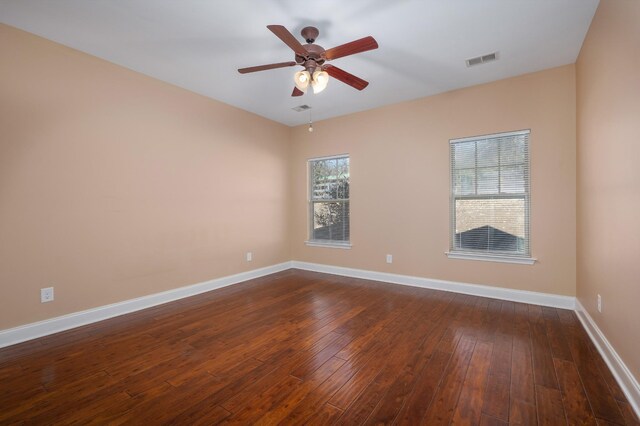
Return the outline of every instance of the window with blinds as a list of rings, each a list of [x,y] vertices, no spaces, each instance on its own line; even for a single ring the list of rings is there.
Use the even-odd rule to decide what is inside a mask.
[[[350,239],[349,187],[349,156],[336,156],[309,160],[309,209],[310,225],[309,238],[311,242],[335,244],[348,244]]]
[[[520,257],[530,257],[529,224],[530,186],[529,169],[529,138],[530,130],[451,140],[450,145],[451,179],[451,227],[450,238],[451,252]]]

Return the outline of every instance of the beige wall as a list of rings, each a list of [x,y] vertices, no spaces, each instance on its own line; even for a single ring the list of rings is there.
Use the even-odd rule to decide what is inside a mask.
[[[545,71],[315,123],[315,132],[309,133],[306,126],[294,127],[292,142],[292,251],[296,260],[423,277],[574,296],[575,292],[575,140],[575,72],[573,64]],[[533,266],[449,259],[444,254],[449,248],[449,139],[531,128],[530,150],[532,171],[531,252],[540,261]],[[304,245],[307,234],[307,213],[306,160],[311,157],[349,153],[351,161],[351,250],[311,247]],[[385,262],[385,254],[393,254],[393,265]]]
[[[575,68],[571,65],[317,123],[311,135],[304,126],[291,129],[6,26],[0,26],[0,127],[0,296],[4,306],[0,313],[0,329],[123,300],[292,259],[424,277],[567,295],[575,295]],[[449,199],[448,139],[520,129],[531,129],[532,189],[532,253],[539,261],[532,266],[448,259]],[[352,250],[306,247],[306,160],[310,157],[350,153],[352,165]],[[52,285],[56,287],[56,302],[40,305],[39,288]],[[245,251],[254,252],[254,262],[244,262]],[[386,253],[394,254],[394,264],[385,264]]]
[[[15,29],[0,24],[0,252],[0,329],[170,289],[289,260],[289,243],[287,237],[288,203],[289,128]],[[39,301],[39,288],[55,285],[55,302],[43,304]],[[254,253],[253,263],[243,261],[246,250]]]
[[[640,310],[637,305],[640,300],[640,171],[638,164],[640,152],[640,0],[601,0],[577,61],[577,114],[578,146],[577,167],[578,221],[577,296],[636,377],[640,379],[640,339],[638,329],[640,322]],[[602,313],[597,312],[597,294],[601,294],[603,303]]]

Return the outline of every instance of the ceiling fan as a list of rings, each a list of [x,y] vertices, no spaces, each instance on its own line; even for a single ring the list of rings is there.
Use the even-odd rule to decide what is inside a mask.
[[[306,93],[308,86],[311,85],[314,93],[318,93],[325,89],[330,76],[361,91],[370,83],[326,62],[339,58],[379,48],[375,38],[368,36],[327,50],[314,43],[319,33],[317,28],[308,26],[302,29],[301,34],[308,44],[302,45],[283,25],[268,25],[267,28],[271,31],[295,52],[295,61],[276,63],[238,69],[239,73],[243,74],[272,69],[299,65],[303,66],[304,70],[297,72],[294,77],[295,86],[291,96],[300,96]]]

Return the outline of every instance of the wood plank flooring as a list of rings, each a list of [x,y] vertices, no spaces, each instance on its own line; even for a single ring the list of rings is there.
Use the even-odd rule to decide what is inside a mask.
[[[310,424],[495,425],[518,424],[561,424],[626,425],[640,424],[615,381],[572,311],[292,270],[6,348],[0,350],[0,424]]]

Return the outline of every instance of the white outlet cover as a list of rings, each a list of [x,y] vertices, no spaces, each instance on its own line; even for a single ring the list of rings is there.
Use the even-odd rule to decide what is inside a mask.
[[[41,303],[43,303],[50,302],[54,300],[54,290],[53,286],[48,288],[42,288],[41,291]]]
[[[252,252],[247,252],[246,255],[246,260],[248,261],[252,261]]]
[[[392,263],[393,261],[393,256],[391,254],[387,254],[386,257],[386,262],[388,263]]]

